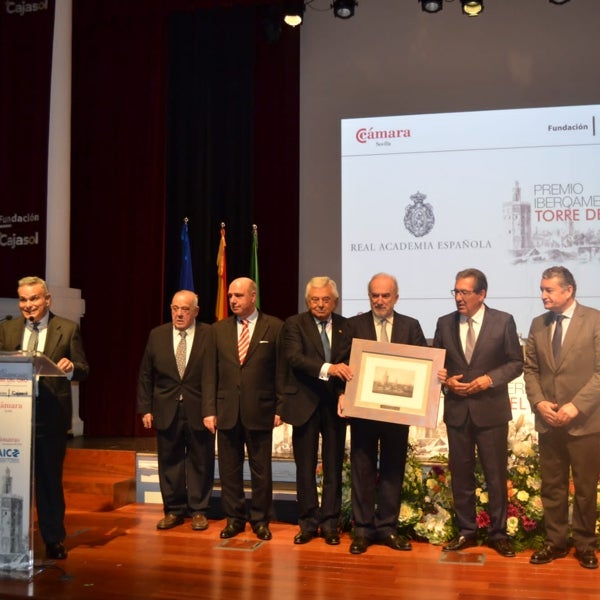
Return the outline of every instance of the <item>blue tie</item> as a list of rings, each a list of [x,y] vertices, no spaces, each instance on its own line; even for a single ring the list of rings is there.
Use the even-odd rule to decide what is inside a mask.
[[[329,340],[326,329],[327,327],[327,321],[320,321],[321,331],[321,338],[323,346],[325,358],[326,363],[331,361],[331,348]]]

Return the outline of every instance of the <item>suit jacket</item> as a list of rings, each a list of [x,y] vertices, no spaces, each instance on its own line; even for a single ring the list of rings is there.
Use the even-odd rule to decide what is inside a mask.
[[[210,326],[204,323],[196,322],[193,344],[183,377],[179,377],[173,344],[173,324],[169,322],[151,330],[140,366],[137,390],[137,413],[142,414],[152,413],[154,427],[158,430],[168,429],[176,415],[179,398],[183,396],[186,407],[186,416],[192,428],[198,430],[204,429],[201,412],[203,363],[205,357]]]
[[[470,363],[466,362],[459,334],[460,314],[456,311],[438,319],[433,346],[446,349],[445,366],[448,371],[448,377],[458,374],[463,374],[462,382],[469,382],[484,374],[490,375],[494,386],[479,393],[466,397],[459,396],[448,390],[445,395],[444,408],[444,422],[448,425],[457,427],[463,425],[468,415],[477,427],[499,426],[511,420],[512,414],[508,389],[508,383],[520,375],[523,369],[523,352],[512,315],[486,306],[482,323]]]
[[[427,346],[427,342],[418,320],[408,316],[402,315],[394,311],[393,324],[391,334],[389,337],[390,342],[420,346]],[[348,319],[348,328],[352,338],[371,340],[377,340],[377,336],[372,311],[364,313]]]
[[[577,303],[573,316],[565,335],[558,365],[554,362],[551,339],[554,314],[550,312],[541,315],[532,320],[526,348],[525,379],[527,396],[535,415],[536,431],[545,432],[551,428],[538,416],[535,406],[543,400],[555,402],[560,406],[571,401],[581,412],[566,428],[570,435],[583,435],[600,432],[600,311]]]
[[[281,384],[285,367],[280,355],[280,333],[283,322],[278,318],[259,312],[245,360],[244,364],[240,366],[237,347],[238,341],[237,318],[233,316],[215,323],[211,327],[202,389],[203,393],[202,416],[217,416],[217,428],[224,430],[235,427],[239,419],[244,427],[251,430],[269,430],[273,428],[275,414],[279,414],[281,399],[278,390]]]
[[[38,433],[53,433],[60,434],[65,433],[72,427],[72,410],[71,381],[66,377],[39,377],[38,396],[36,404],[36,423],[38,427]],[[89,368],[83,347],[79,326],[73,321],[57,316],[50,311],[45,344],[43,353],[54,362],[58,362],[62,358],[68,358],[74,365],[72,381],[81,381],[89,375]],[[25,321],[22,317],[0,323],[0,350],[7,351],[14,351],[22,349]]]
[[[319,379],[320,370],[325,360],[324,351],[319,330],[311,313],[307,311],[288,318],[284,324],[282,335],[283,353],[288,364],[287,376],[283,392],[283,406],[280,415],[284,421],[294,426],[300,426],[307,422],[322,400],[337,403],[337,398],[344,388],[344,382],[333,376],[327,381]],[[332,317],[331,364],[348,362],[351,340],[347,328],[347,319],[333,312]]]

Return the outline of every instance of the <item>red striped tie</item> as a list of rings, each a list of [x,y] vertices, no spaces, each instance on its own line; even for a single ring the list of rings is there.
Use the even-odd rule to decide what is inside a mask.
[[[249,346],[250,342],[250,338],[248,324],[248,320],[241,320],[242,330],[239,337],[238,344],[238,352],[240,365],[243,365]]]

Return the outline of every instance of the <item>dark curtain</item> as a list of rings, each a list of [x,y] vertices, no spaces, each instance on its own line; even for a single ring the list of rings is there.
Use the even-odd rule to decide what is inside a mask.
[[[237,7],[229,10],[215,9],[172,15],[169,22],[167,185],[166,231],[168,240],[177,240],[183,218],[188,216],[195,287],[200,299],[200,319],[207,322],[214,321],[217,276],[216,257],[220,234],[220,222],[226,223],[228,279],[243,275],[248,276],[251,223],[254,192],[253,186],[254,158],[253,120],[255,45],[255,8]],[[176,243],[166,244],[166,283],[171,295],[178,287],[180,248]],[[167,310],[165,320],[171,317]]]
[[[220,220],[227,222],[228,277],[248,274],[251,224],[259,225],[259,253],[262,303],[265,311],[283,317],[296,312],[298,267],[298,31],[284,32],[277,41],[267,41],[262,24],[263,7],[242,1],[246,8],[218,7],[219,2],[144,0],[75,0],[73,32],[72,213],[72,287],[81,288],[87,306],[81,329],[92,372],[81,388],[81,413],[87,436],[145,435],[135,409],[137,372],[149,330],[164,321],[171,296],[177,285],[181,218],[188,216],[196,289],[201,297],[202,319],[212,322],[215,302],[217,244]]]

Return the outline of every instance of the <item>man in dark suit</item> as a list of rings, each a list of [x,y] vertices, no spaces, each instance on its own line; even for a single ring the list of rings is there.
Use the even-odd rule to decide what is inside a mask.
[[[478,269],[467,269],[457,273],[453,294],[457,310],[438,319],[433,346],[446,349],[445,367],[448,373],[445,384],[444,421],[447,427],[453,498],[459,535],[443,547],[443,551],[457,551],[477,544],[475,472],[476,454],[483,468],[488,488],[490,512],[489,545],[502,556],[513,557],[515,553],[506,531],[507,507],[507,447],[508,423],[512,416],[507,384],[520,375],[523,367],[523,354],[513,318],[510,314],[493,309],[484,304],[487,292],[487,278]]]
[[[542,300],[547,311],[532,321],[526,347],[525,379],[527,396],[535,415],[535,423],[539,436],[540,461],[546,542],[543,548],[532,555],[530,563],[543,564],[568,555],[569,527],[569,475],[573,476],[574,496],[571,532],[575,547],[575,555],[583,568],[598,569],[596,528],[598,475],[600,471],[600,311],[581,305],[575,300],[576,283],[570,271],[564,267],[556,266],[544,270],[540,287]]]
[[[409,426],[358,418],[352,418],[350,422],[351,436],[352,507],[355,526],[355,535],[350,547],[351,554],[362,554],[374,542],[382,543],[395,550],[411,550],[410,540],[398,535],[398,522],[408,442]],[[381,272],[370,279],[368,290],[371,311],[353,317],[348,320],[348,328],[352,338],[372,340],[421,346],[428,346],[420,324],[416,319],[395,312],[394,307],[399,297],[397,278]],[[339,413],[343,417],[343,396],[340,396]]]
[[[272,536],[269,526],[272,515],[272,442],[273,428],[281,424],[279,413],[280,399],[277,389],[283,367],[279,354],[279,335],[283,324],[281,320],[258,311],[256,307],[256,283],[248,278],[239,278],[231,282],[228,291],[229,304],[233,316],[212,325],[204,379],[202,413],[206,427],[217,434],[222,507],[227,517],[227,524],[220,534],[220,538],[230,538],[243,532],[248,521],[259,540],[270,540]],[[247,451],[250,470],[252,494],[249,511],[246,504],[243,476],[244,445]]]
[[[7,321],[0,324],[0,351],[26,350],[42,352],[64,372],[66,377],[40,377],[36,386],[35,423],[35,489],[39,530],[45,543],[47,557],[54,559],[64,559],[68,556],[64,544],[66,533],[64,524],[65,504],[62,480],[63,466],[66,449],[67,432],[71,428],[72,412],[71,381],[81,381],[87,377],[89,371],[78,324],[50,313],[51,297],[45,281],[38,277],[25,277],[18,282],[19,308],[24,318]]]
[[[195,531],[208,529],[207,515],[214,476],[215,437],[203,424],[201,412],[203,363],[206,351],[209,326],[196,321],[199,310],[197,295],[193,291],[181,290],[173,296],[171,304],[172,322],[154,328],[149,335],[139,372],[137,395],[137,412],[142,415],[144,428],[156,427],[157,434],[158,469],[164,516],[157,524],[157,529],[166,530],[182,524],[186,516],[191,516],[191,526]]]
[[[315,277],[308,282],[305,295],[308,311],[291,317],[286,320],[282,334],[284,354],[290,368],[284,392],[284,401],[281,414],[282,419],[293,426],[292,441],[297,474],[296,478],[299,532],[294,539],[294,544],[305,544],[318,535],[319,527],[327,545],[336,545],[340,543],[338,528],[341,508],[341,476],[345,449],[346,421],[337,415],[337,401],[345,383],[352,375],[346,362],[349,356],[350,340],[345,331],[346,319],[334,313],[339,297],[335,282],[328,277]],[[316,479],[316,470],[318,457],[319,435],[322,441],[323,484],[321,506],[319,507]]]

